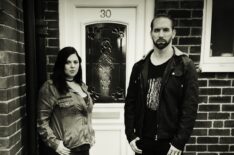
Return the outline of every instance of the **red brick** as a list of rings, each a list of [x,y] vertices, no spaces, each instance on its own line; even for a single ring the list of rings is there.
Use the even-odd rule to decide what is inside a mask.
[[[196,143],[196,137],[191,136],[189,139],[190,140],[186,143],[188,144],[192,144]]]
[[[179,22],[179,26],[184,27],[201,27],[202,25],[202,19],[193,19],[189,18],[187,19],[180,19]],[[193,44],[192,41],[191,44]]]
[[[12,117],[8,114],[9,115],[5,114],[0,114],[0,126],[7,126],[12,122],[10,117]]]
[[[2,137],[0,138],[0,148],[9,148],[9,146],[12,146],[10,145],[10,138],[9,137]],[[1,154],[1,151],[0,151],[0,154]],[[1,150],[1,149],[0,149]]]
[[[200,129],[194,128],[193,130],[193,134],[191,135],[198,136],[207,136],[208,134],[208,130],[206,129]]]
[[[7,114],[8,112],[8,103],[2,102],[0,98],[0,108],[1,106],[0,110],[0,114]]]
[[[203,80],[198,80],[199,83],[199,87],[207,87],[208,80],[205,80],[201,79]]]
[[[186,37],[184,38],[180,38],[179,40],[179,44],[183,45],[187,45],[191,44],[196,45],[200,45],[201,43],[201,38],[199,37]]]
[[[231,145],[230,147],[230,151],[234,151],[234,145]]]
[[[183,155],[196,155],[196,153],[194,152],[184,152]]]
[[[26,104],[26,97],[24,96],[22,97],[20,97],[13,100],[4,102],[0,102],[0,108],[1,106],[0,110],[0,113],[3,114],[8,114],[10,113],[19,107]]]
[[[222,121],[214,121],[213,123],[213,127],[216,128],[220,128],[224,127],[224,122]]]
[[[181,8],[183,8],[190,9],[188,8],[193,9],[198,9],[202,10],[203,8],[203,1],[201,0],[198,0],[194,1],[181,1]]]
[[[200,59],[200,55],[194,55],[190,54],[189,56],[193,61],[195,63],[199,63]]]
[[[48,28],[51,29],[57,29],[58,31],[59,26],[58,21],[48,21]]]
[[[225,121],[224,127],[225,126],[226,127],[230,127],[230,128],[234,127],[234,120],[229,120]]]
[[[223,93],[221,94],[226,95],[233,95],[234,93],[234,88],[223,88]]]
[[[21,42],[16,42],[12,40],[4,39],[0,39],[0,50],[5,51],[11,51],[19,53],[24,53],[24,44]]]
[[[8,78],[6,77],[0,77],[0,89],[7,88],[8,86]]]
[[[201,73],[200,75],[199,73],[199,78],[205,78],[210,79],[211,78],[215,78],[216,74],[215,76],[215,73]]]
[[[201,88],[199,89],[200,91],[200,95],[221,95],[221,88]]]
[[[1,25],[0,26],[0,33],[1,31],[0,36],[0,38],[6,38],[11,39],[17,41],[19,41],[23,42],[24,38],[24,34],[21,32],[14,30],[16,29],[11,28]]]
[[[203,145],[187,145],[186,147],[186,151],[193,151],[197,152],[200,151],[198,152],[206,151],[207,150],[207,146]]]
[[[6,25],[15,29],[21,30],[22,32],[23,28],[22,30],[23,26],[23,23],[21,21],[17,20],[16,20],[11,16],[10,15],[5,13],[6,12],[2,12],[0,18],[0,24]]]
[[[58,20],[58,12],[45,12],[45,19],[48,20]]]
[[[4,126],[6,127],[2,126],[0,128],[0,137],[6,137],[11,135],[16,132],[16,123],[13,124],[9,126]]]
[[[190,53],[200,53],[201,49],[200,45],[196,46],[190,46]]]
[[[223,144],[233,144],[234,140],[234,137],[221,137],[220,139],[220,143]]]
[[[1,74],[3,77],[6,76],[14,75],[23,74],[25,73],[25,64],[10,64],[4,65],[0,64],[0,70]]]
[[[195,18],[193,17],[198,18],[202,18],[203,14],[203,10],[193,10],[192,13],[192,18]]]
[[[25,86],[20,86],[22,87],[15,87],[4,90],[5,89],[0,89],[0,95],[1,93],[0,100],[5,101],[15,98],[19,96],[21,96],[25,94],[26,93],[25,90]]]
[[[157,1],[160,3],[156,3],[156,5],[155,6],[160,9],[168,9],[168,8],[172,9],[175,8],[173,9],[179,8],[179,1]]]
[[[230,118],[230,114],[228,113],[209,113],[209,115],[208,119],[213,119],[217,120],[222,119],[229,119]]]
[[[198,137],[197,139],[197,143],[202,144],[212,144],[220,142],[218,141],[220,140],[216,137]]]
[[[59,33],[57,29],[52,29],[54,30],[50,29],[47,31],[49,36],[53,38],[59,38]]]
[[[222,111],[227,112],[234,112],[234,104],[229,104],[231,105],[222,105]]]
[[[197,116],[197,120],[207,120],[208,116],[208,113],[204,113],[198,112]]]
[[[21,11],[19,10],[17,10],[15,6],[16,5],[13,5],[9,2],[6,0],[4,0],[2,5],[4,6],[4,12],[5,12],[10,15],[14,17],[17,17],[19,12]]]
[[[52,47],[50,46],[55,47],[59,46],[59,40],[57,39],[49,39],[48,42],[48,46]]]
[[[170,10],[169,13],[173,18],[190,18],[191,16],[191,11],[189,10]]]
[[[212,121],[196,121],[195,126],[197,128],[210,128],[212,125]]]
[[[230,130],[228,129],[209,129],[209,135],[216,136],[226,136],[230,135]]]
[[[208,96],[199,96],[199,103],[208,103]]]
[[[3,155],[12,155],[10,153],[10,149],[0,149],[0,154]]]
[[[208,151],[222,152],[227,151],[228,153],[229,149],[229,146],[227,145],[208,145]]]
[[[209,86],[223,86],[221,87],[226,86],[231,86],[231,80],[209,80]]]
[[[231,101],[231,96],[221,96],[215,97],[211,96],[213,97],[209,97],[209,103],[230,103]]]
[[[197,155],[219,155],[216,153],[208,152],[208,154],[206,150],[206,152],[198,152]]]
[[[196,36],[201,36],[202,34],[202,29],[200,28],[192,28],[191,31],[191,35]]]
[[[220,111],[220,105],[208,104],[200,104],[199,107],[199,111],[205,111],[209,112],[216,111]]]
[[[189,28],[176,28],[176,33],[177,33],[177,36],[187,36],[190,35],[190,29]],[[181,51],[186,52],[184,50]],[[188,47],[185,47],[188,48]],[[187,50],[187,51],[189,51]],[[189,53],[187,52],[187,53]]]
[[[46,9],[44,10],[57,11],[58,11],[58,2],[54,2],[56,1],[52,2],[47,2],[45,7]]]
[[[190,47],[186,46],[177,45],[176,47],[185,53],[188,53],[189,49],[189,48]]]
[[[56,56],[48,56],[48,63],[50,64],[54,64],[56,60]]]
[[[229,73],[228,76],[228,78],[234,78],[234,73]]]
[[[228,77],[228,73],[216,73],[216,78],[221,79],[227,79]]]
[[[233,134],[230,135],[234,136],[234,129],[231,129],[231,133]]]

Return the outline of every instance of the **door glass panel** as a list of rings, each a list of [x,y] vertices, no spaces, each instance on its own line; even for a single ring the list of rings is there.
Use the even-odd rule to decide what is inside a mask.
[[[125,96],[125,88],[126,66],[126,42],[127,26],[125,25],[113,23],[97,23],[95,24],[87,25],[86,28],[86,82],[91,92],[93,99],[94,97],[95,102],[102,103],[124,102]]]
[[[234,9],[233,0],[227,0],[223,1],[217,0],[213,0],[213,5],[212,22],[211,41],[211,49],[210,56],[223,56],[221,57],[228,56],[233,56],[234,54]]]

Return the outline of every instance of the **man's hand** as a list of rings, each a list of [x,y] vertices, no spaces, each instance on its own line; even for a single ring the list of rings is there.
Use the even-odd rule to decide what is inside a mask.
[[[142,150],[137,147],[136,142],[137,141],[141,139],[138,137],[136,138],[130,142],[130,145],[132,149],[135,153],[142,154]]]
[[[176,148],[172,145],[170,144],[171,145],[169,150],[167,154],[168,155],[181,155],[182,151]]]
[[[56,152],[60,155],[69,155],[71,151],[69,151],[71,150],[67,148],[63,145],[63,141],[60,141],[60,142],[56,150]]]

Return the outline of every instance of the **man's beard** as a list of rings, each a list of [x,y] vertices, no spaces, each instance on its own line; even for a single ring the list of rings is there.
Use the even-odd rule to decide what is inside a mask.
[[[158,40],[154,41],[154,44],[157,48],[161,50],[168,46],[171,41],[172,41],[172,36],[168,41],[164,39],[160,38]]]

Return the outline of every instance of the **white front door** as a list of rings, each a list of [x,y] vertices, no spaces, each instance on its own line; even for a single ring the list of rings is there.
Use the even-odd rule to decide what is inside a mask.
[[[91,152],[92,155],[129,155],[133,154],[127,142],[124,130],[124,99],[129,81],[131,71],[133,64],[137,61],[151,48],[150,29],[150,22],[153,16],[154,6],[153,0],[81,0],[59,0],[60,48],[67,46],[71,46],[75,47],[82,58],[83,81],[93,87],[98,97],[97,102],[94,106],[93,115],[93,124],[96,134],[96,144],[92,147]],[[114,92],[117,88],[121,91]]]

